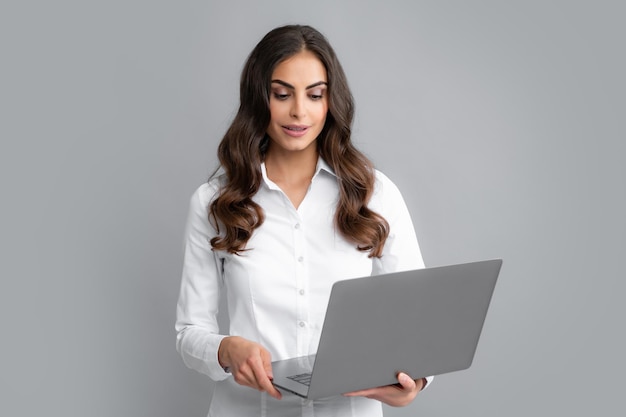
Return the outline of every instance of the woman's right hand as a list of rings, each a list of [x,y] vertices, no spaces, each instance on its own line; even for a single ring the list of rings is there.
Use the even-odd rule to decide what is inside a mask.
[[[238,384],[254,388],[260,391],[265,391],[271,396],[277,399],[281,399],[282,395],[273,385],[271,381],[273,378],[271,366],[271,355],[264,347],[259,344],[238,336],[228,336],[222,340],[218,350],[218,357],[220,364],[224,367],[229,367],[234,379]]]

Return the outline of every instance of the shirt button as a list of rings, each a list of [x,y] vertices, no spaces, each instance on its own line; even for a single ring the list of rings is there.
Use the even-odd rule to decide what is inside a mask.
[[[305,291],[304,289],[300,289],[299,292],[300,295],[304,295]]]
[[[305,327],[305,322],[301,321],[300,323],[299,321],[299,326],[301,327]]]
[[[298,260],[298,262],[302,263],[304,259],[301,255],[297,260]]]
[[[296,223],[294,227],[296,228],[294,229],[300,229],[300,224],[298,223]]]

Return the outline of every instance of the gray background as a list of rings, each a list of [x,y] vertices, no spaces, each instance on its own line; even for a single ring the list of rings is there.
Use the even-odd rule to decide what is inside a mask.
[[[350,2],[282,0],[217,2],[185,1],[66,1],[2,2],[0,9],[1,76],[0,81],[0,177],[2,182],[0,319],[2,324],[0,410],[2,416],[205,416],[211,384],[202,376],[186,369],[175,351],[173,323],[180,276],[183,228],[189,196],[215,166],[215,147],[237,108],[238,75],[247,54],[265,32],[278,25],[295,22],[311,23],[328,36],[343,62],[357,102],[355,141],[404,191],[428,266],[502,256],[504,265],[474,364],[468,371],[443,376],[408,409],[386,409],[386,416],[616,415],[623,411],[624,337],[624,275],[626,194],[624,157],[626,8],[621,1],[424,1]]]

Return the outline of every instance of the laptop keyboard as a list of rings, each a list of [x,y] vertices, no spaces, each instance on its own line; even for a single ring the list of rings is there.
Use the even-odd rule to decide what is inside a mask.
[[[311,373],[304,373],[302,374],[295,375],[291,376],[289,376],[286,378],[293,380],[302,384],[308,386],[310,385],[311,375]]]

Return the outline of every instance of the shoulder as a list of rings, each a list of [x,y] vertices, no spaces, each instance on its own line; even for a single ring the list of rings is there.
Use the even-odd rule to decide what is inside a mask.
[[[219,195],[221,189],[225,182],[225,174],[220,174],[222,175],[215,176],[211,178],[206,182],[202,184],[197,188],[192,196],[192,203],[200,204],[201,206],[206,207]]]
[[[197,188],[191,197],[189,205],[188,226],[189,230],[204,230],[208,233],[217,233],[217,232],[213,224],[212,226],[209,221],[209,207],[212,201],[218,197],[224,180],[221,176],[210,178],[210,180],[202,184]]]
[[[394,204],[403,201],[401,193],[399,189],[392,180],[379,170],[375,169],[374,171],[375,175],[375,180],[371,203],[388,205],[389,204]]]
[[[378,169],[374,169],[375,179],[375,187],[390,187],[397,188],[393,182],[392,180],[379,170]]]
[[[369,208],[378,213],[391,222],[395,219],[405,216],[407,209],[405,201],[400,190],[392,180],[380,171],[375,170],[375,180],[374,189],[368,205]]]

